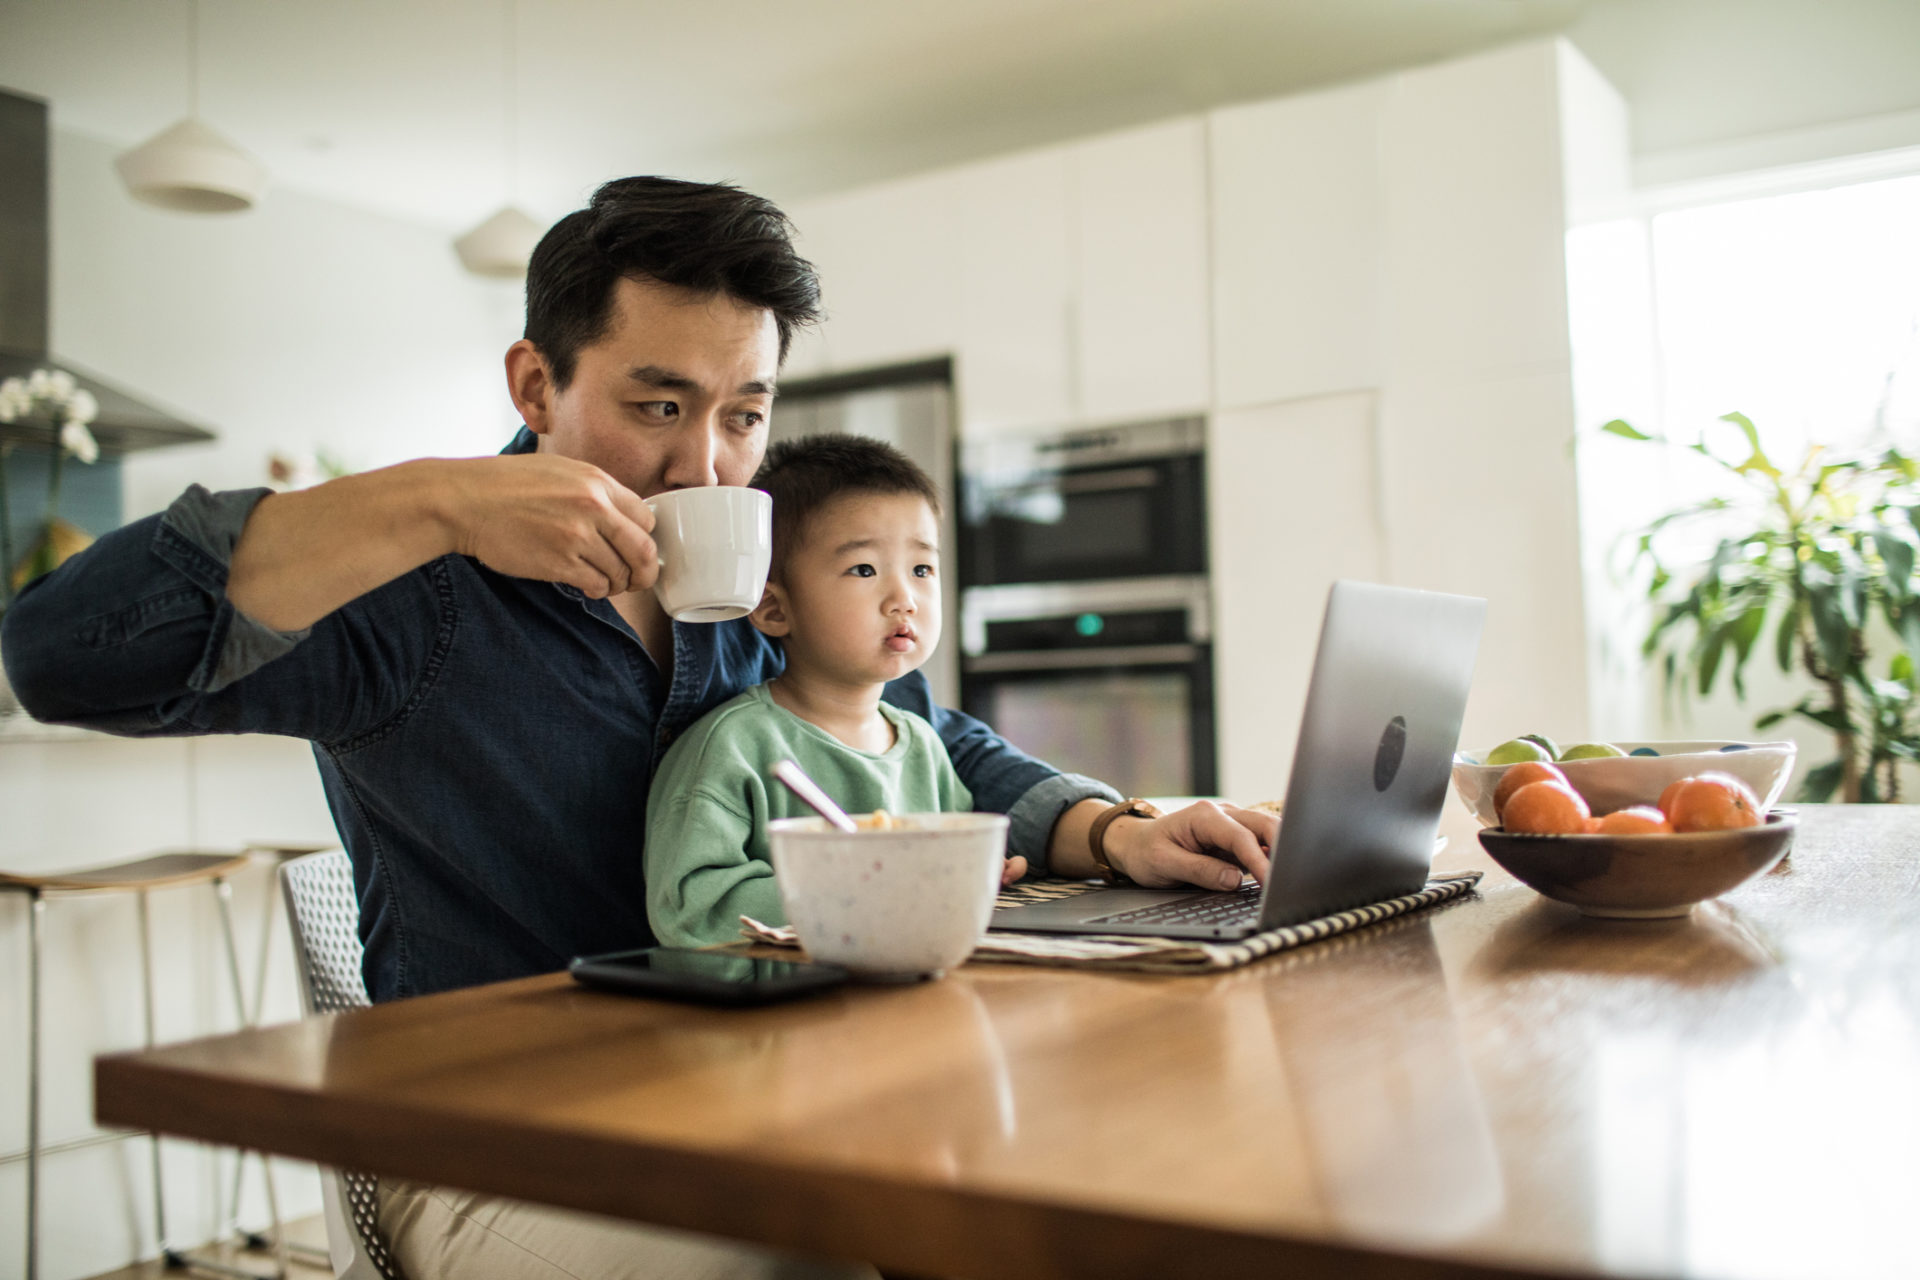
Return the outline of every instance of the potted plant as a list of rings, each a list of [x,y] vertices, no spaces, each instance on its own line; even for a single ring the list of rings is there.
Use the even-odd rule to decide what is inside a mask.
[[[58,517],[63,465],[69,455],[88,465],[98,458],[98,446],[88,428],[97,413],[97,401],[65,371],[38,369],[26,378],[12,377],[0,383],[0,424],[14,428],[0,436],[0,617],[26,584],[52,570],[93,541],[85,532]],[[7,460],[23,435],[30,440],[41,434],[51,455],[47,496],[40,526],[25,554],[16,561],[9,499]],[[0,714],[15,710],[11,692],[0,669]]]
[[[1745,439],[1745,456],[1734,461],[1701,442],[1682,446],[1614,419],[1603,430],[1629,440],[1684,448],[1709,459],[1737,481],[1737,496],[1715,496],[1664,514],[1636,534],[1632,565],[1650,569],[1646,592],[1654,611],[1642,654],[1660,662],[1669,692],[1709,694],[1722,670],[1728,671],[1737,698],[1745,701],[1745,668],[1756,649],[1770,648],[1782,672],[1803,671],[1814,690],[1790,707],[1767,711],[1754,724],[1761,731],[1796,716],[1820,725],[1835,737],[1836,759],[1811,769],[1804,779],[1801,800],[1899,801],[1899,763],[1920,760],[1920,717],[1916,716],[1916,666],[1920,664],[1920,596],[1915,577],[1916,547],[1920,545],[1920,462],[1896,450],[1840,456],[1816,445],[1794,469],[1783,471],[1764,452],[1755,425],[1742,413],[1723,416]],[[1662,549],[1663,534],[1695,523],[1709,529],[1718,542],[1703,566],[1680,567]]]

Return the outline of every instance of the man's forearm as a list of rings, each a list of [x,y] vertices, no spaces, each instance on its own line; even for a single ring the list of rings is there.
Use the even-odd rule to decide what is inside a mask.
[[[303,630],[351,601],[455,549],[457,543],[442,502],[450,470],[463,464],[432,459],[410,462],[332,481],[307,490],[268,496],[255,507],[234,550],[226,594],[233,606],[259,623],[279,631]]]

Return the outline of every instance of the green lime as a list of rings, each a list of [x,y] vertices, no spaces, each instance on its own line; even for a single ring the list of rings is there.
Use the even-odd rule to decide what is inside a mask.
[[[1561,762],[1589,759],[1623,757],[1627,754],[1619,748],[1608,743],[1583,743],[1569,747],[1558,757]]]
[[[1547,753],[1547,760],[1557,760],[1561,754],[1557,745],[1551,738],[1543,734],[1531,733],[1520,735],[1520,740],[1531,741],[1541,746]]]
[[[1498,745],[1487,754],[1486,761],[1487,765],[1506,766],[1531,761],[1551,761],[1552,757],[1539,743],[1527,738],[1517,738]]]

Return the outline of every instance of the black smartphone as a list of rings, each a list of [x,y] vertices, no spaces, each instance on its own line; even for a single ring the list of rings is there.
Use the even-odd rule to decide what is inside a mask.
[[[573,959],[568,969],[574,980],[598,989],[702,1003],[735,1006],[759,1005],[788,999],[841,984],[848,979],[847,971],[833,966],[735,955],[708,951],[656,947]]]

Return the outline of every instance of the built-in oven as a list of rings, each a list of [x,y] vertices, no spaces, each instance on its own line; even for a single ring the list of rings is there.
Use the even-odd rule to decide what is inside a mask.
[[[1061,769],[1102,779],[1129,796],[1212,795],[1217,789],[1208,583],[1204,575],[1186,574],[1104,581],[971,587],[962,594],[961,706],[1014,744]]]
[[[1203,422],[1189,418],[1030,437],[990,437],[965,444],[962,450],[961,574],[963,587],[1170,577],[1203,574],[1207,568]]]

